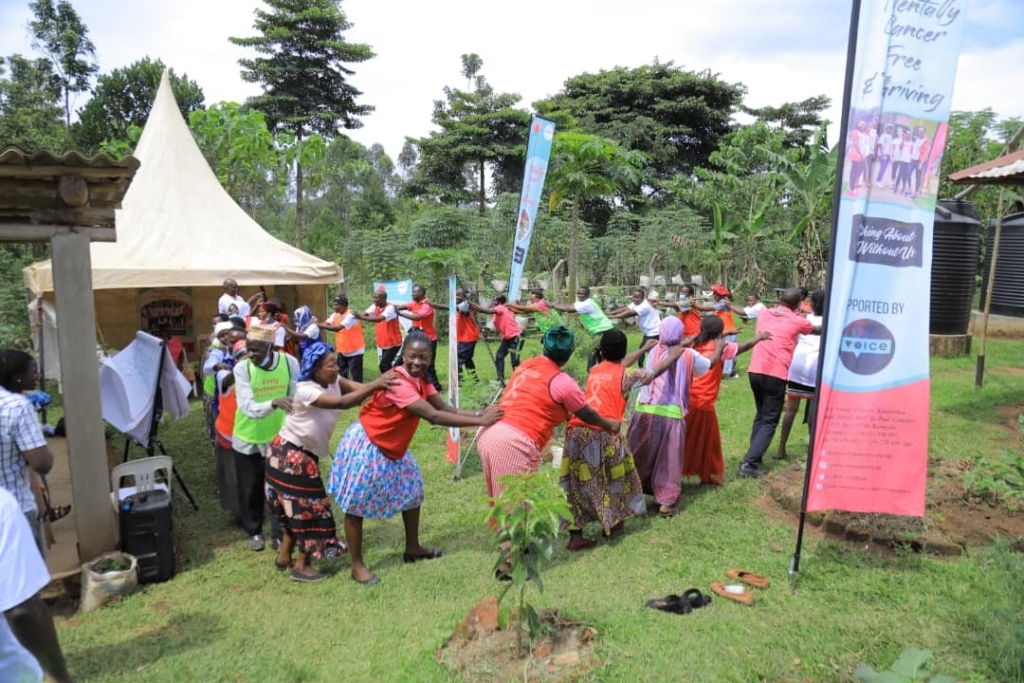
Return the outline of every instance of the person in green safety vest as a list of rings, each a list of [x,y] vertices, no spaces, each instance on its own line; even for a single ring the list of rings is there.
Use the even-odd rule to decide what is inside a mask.
[[[230,350],[235,342],[244,339],[246,334],[244,327],[239,328],[229,321],[219,321],[214,327],[213,341],[207,349],[202,368],[203,382],[203,399],[208,435],[215,450],[216,438],[215,423],[218,409],[216,385],[216,373],[220,370],[231,370],[234,364],[231,360]]]
[[[614,327],[614,324],[591,297],[589,286],[580,286],[576,293],[576,300],[572,305],[556,304],[550,304],[551,307],[559,311],[578,314],[585,329],[592,335],[598,336]],[[597,357],[594,351],[588,357],[588,372],[597,362]]]
[[[551,310],[551,306],[545,299],[544,288],[536,287],[529,290],[529,304],[523,305],[511,302],[507,304],[509,309],[518,314],[533,314],[535,323],[538,329],[543,334],[553,327],[565,325],[558,313]]]
[[[248,358],[238,362],[234,368],[235,390],[237,404],[232,442],[236,463],[241,522],[243,529],[250,538],[249,546],[252,551],[264,550],[262,530],[265,513],[264,461],[269,445],[278,434],[285,421],[286,413],[292,412],[291,398],[295,393],[300,368],[297,360],[288,354],[274,350],[276,328],[255,324],[250,327],[246,340]],[[282,533],[276,518],[271,517],[271,538],[279,545]]]

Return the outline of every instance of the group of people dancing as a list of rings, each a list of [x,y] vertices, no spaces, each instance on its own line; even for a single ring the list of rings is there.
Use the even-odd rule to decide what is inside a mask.
[[[336,312],[318,327],[336,333],[336,348],[310,335],[296,358],[283,350],[279,330],[288,324],[264,315],[244,325],[222,320],[213,328],[218,341],[211,366],[219,408],[215,429],[223,462],[233,462],[239,498],[236,508],[253,550],[263,550],[263,508],[270,509],[274,565],[297,581],[312,582],[325,578],[312,561],[350,553],[352,580],[369,585],[380,581],[364,560],[363,520],[402,516],[405,533],[404,562],[438,559],[443,551],[420,544],[419,523],[424,494],[421,470],[409,447],[421,420],[448,427],[480,427],[477,443],[487,493],[493,500],[502,493],[501,477],[536,470],[556,428],[566,422],[560,477],[571,510],[568,549],[579,552],[598,543],[584,534],[585,526],[596,523],[606,538],[622,532],[627,518],[647,513],[649,495],[662,518],[678,513],[682,478],[696,476],[703,485],[721,485],[726,476],[715,404],[722,381],[736,356],[789,333],[769,324],[741,345],[725,324],[734,309],[759,320],[774,318],[776,308],[732,306],[727,288],[715,286],[712,304],[683,293],[673,304],[678,314],[661,317],[641,287],[632,293],[630,304],[605,314],[584,286],[573,305],[547,304],[541,290],[532,290],[529,304],[510,303],[499,294],[486,306],[469,302],[462,290],[457,291],[456,311],[475,322],[474,314],[492,315],[513,369],[497,404],[473,411],[454,408],[441,398],[434,366],[437,343],[422,326],[437,305],[429,302],[403,310],[419,323],[404,337],[389,334],[401,311],[379,291],[367,312],[353,312],[343,294],[332,301]],[[381,359],[379,378],[367,383],[343,375],[342,366],[352,369],[352,344],[337,335],[359,327],[354,321],[374,322]],[[585,329],[597,338],[584,389],[562,369],[576,348],[576,335],[562,323],[558,313],[579,313]],[[513,314],[534,314],[543,330],[541,355],[522,360],[522,329]],[[327,470],[320,465],[342,410],[360,406],[359,415],[342,436]],[[626,335],[611,321],[636,315],[643,333],[640,346],[630,353]],[[476,375],[466,336],[458,339],[460,368]],[[639,389],[632,418],[624,425],[630,394]],[[340,539],[331,502],[344,514]],[[782,308],[795,296],[798,309],[802,293],[782,296]],[[423,302],[426,290],[417,285],[412,294]],[[811,322],[793,328],[811,334]]]

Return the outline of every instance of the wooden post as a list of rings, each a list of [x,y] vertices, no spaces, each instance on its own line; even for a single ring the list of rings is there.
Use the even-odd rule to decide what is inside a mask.
[[[55,303],[60,316],[57,332],[61,370],[70,472],[76,515],[80,559],[85,562],[115,548],[114,517],[109,495],[110,487],[100,396],[98,365],[95,347],[95,315],[91,274],[90,237],[85,234],[71,232],[54,235],[51,240]]]
[[[1005,187],[1000,187],[997,209],[996,225],[987,283],[986,296],[983,305],[983,320],[979,355],[977,359],[975,384],[977,388],[981,388],[983,384],[988,324],[1000,243],[1005,192]]]

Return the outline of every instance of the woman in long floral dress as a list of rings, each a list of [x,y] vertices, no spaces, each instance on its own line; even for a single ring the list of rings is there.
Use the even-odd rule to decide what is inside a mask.
[[[625,440],[619,433],[586,423],[575,416],[569,420],[566,432],[560,480],[573,515],[568,550],[576,551],[592,547],[596,541],[583,537],[583,528],[588,522],[600,522],[604,536],[608,537],[620,531],[628,517],[645,514],[645,504],[639,476]],[[644,385],[673,365],[682,350],[680,346],[673,347],[666,360],[653,370],[629,369],[641,356],[656,345],[656,340],[650,341],[636,351],[627,355],[627,337],[619,329],[603,332],[599,346],[600,361],[590,370],[585,391],[588,404],[603,417],[620,422],[625,414],[627,397],[633,389]]]
[[[358,405],[377,390],[388,388],[395,380],[393,373],[386,373],[370,384],[362,384],[339,378],[338,366],[332,348],[317,340],[306,349],[290,411],[278,435],[271,444],[265,464],[265,495],[272,513],[280,520],[283,536],[274,565],[281,571],[291,568],[291,579],[303,582],[318,581],[326,577],[310,565],[310,560],[333,557],[343,554],[347,546],[337,538],[333,516],[321,476],[319,460],[328,455],[328,443],[342,409]],[[293,563],[292,556],[297,549],[297,556]]]

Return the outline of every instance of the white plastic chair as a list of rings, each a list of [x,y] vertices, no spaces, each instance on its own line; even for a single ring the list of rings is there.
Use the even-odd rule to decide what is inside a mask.
[[[165,455],[160,455],[129,461],[118,465],[111,471],[111,502],[115,511],[120,511],[120,502],[135,493],[156,490],[165,490],[170,497],[171,491],[171,478],[173,470],[173,457]],[[125,477],[131,477],[134,481],[134,486],[121,487],[121,479]],[[165,481],[157,482],[155,478],[156,473],[163,471]]]

